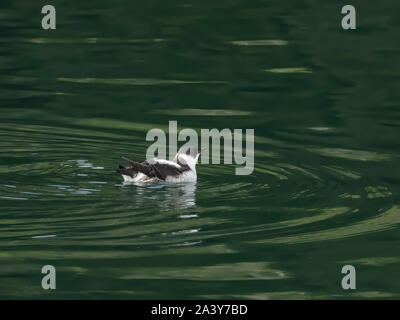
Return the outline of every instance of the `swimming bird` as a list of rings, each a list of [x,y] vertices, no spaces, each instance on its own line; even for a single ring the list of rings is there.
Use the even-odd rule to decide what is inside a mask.
[[[137,162],[124,157],[121,158],[129,163],[130,167],[119,166],[117,172],[121,174],[125,183],[148,182],[158,182],[162,181],[171,182],[195,182],[197,179],[196,166],[201,150],[190,146],[182,146],[172,161],[168,160],[155,158],[141,162]]]

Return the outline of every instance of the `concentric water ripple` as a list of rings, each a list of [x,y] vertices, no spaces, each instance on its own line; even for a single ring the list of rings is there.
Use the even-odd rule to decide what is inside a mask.
[[[0,189],[0,197],[10,220],[2,220],[9,227],[0,236],[21,245],[27,241],[50,241],[49,246],[69,238],[76,246],[96,240],[96,245],[107,246],[112,239],[112,245],[147,245],[161,247],[168,245],[199,245],[213,239],[248,235],[252,244],[271,243],[295,243],[335,239],[393,228],[398,222],[396,215],[398,208],[390,205],[392,194],[389,186],[368,181],[358,167],[326,163],[316,167],[307,162],[301,163],[291,162],[290,152],[298,152],[295,147],[288,151],[276,147],[269,150],[275,154],[273,158],[265,158],[256,154],[256,167],[253,175],[241,177],[234,176],[234,165],[199,165],[199,181],[195,184],[172,184],[124,185],[114,170],[130,137],[120,133],[118,139],[109,136],[108,144],[91,136],[89,128],[83,128],[80,137],[68,135],[49,137],[40,130],[29,128],[30,136],[26,140],[19,139],[20,133],[27,129],[22,127],[14,132],[10,131],[11,125],[5,125],[10,140],[2,143],[2,149],[11,156],[2,158],[0,169],[3,177]],[[362,150],[345,151],[343,155],[327,153],[322,155],[347,158],[349,154],[368,154]],[[128,153],[143,158],[144,148],[140,146],[132,146]],[[375,210],[370,215],[360,214],[367,200]],[[106,149],[95,152],[86,148],[85,141],[90,139],[90,145],[100,145]],[[361,159],[350,156],[349,161],[369,161],[366,155]],[[28,208],[37,208],[38,212],[32,217]],[[81,143],[73,145],[68,141],[78,138]],[[27,143],[36,148],[24,150]],[[15,222],[16,217],[24,217],[23,221]],[[58,131],[55,127],[48,130]],[[65,149],[65,142],[70,149]]]

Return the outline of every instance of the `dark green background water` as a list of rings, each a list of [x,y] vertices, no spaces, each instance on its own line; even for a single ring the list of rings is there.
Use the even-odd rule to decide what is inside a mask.
[[[385,0],[377,2],[351,1],[357,10],[357,30],[344,31],[341,27],[341,1],[164,1],[50,1],[57,9],[57,30],[41,30],[41,8],[47,1],[2,1],[0,8],[0,298],[126,298],[130,299],[247,298],[253,299],[284,298],[399,298],[400,148],[399,142],[400,2]],[[199,165],[197,186],[123,186],[115,170],[123,154],[142,161],[149,143],[145,141],[146,132],[153,127],[167,128],[169,120],[178,120],[178,128],[255,128],[255,170],[251,176],[235,176],[235,165]],[[57,290],[48,292],[41,288],[41,267],[46,264],[55,265],[57,272]],[[341,267],[346,264],[354,265],[357,272],[357,290],[347,292],[341,288]]]

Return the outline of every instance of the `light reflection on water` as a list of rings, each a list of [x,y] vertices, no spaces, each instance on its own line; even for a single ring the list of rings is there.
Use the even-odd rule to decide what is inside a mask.
[[[123,182],[123,187],[127,189],[128,194],[127,195],[128,201],[132,201],[139,205],[144,204],[151,204],[154,208],[158,208],[166,210],[181,210],[190,208],[196,206],[196,183],[188,182],[190,183],[180,183],[176,184],[170,183],[153,183],[131,184]]]

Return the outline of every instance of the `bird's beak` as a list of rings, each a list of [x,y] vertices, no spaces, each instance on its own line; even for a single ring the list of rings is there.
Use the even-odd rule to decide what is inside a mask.
[[[203,151],[207,149],[205,147],[203,148],[199,148],[198,151],[199,154]]]

